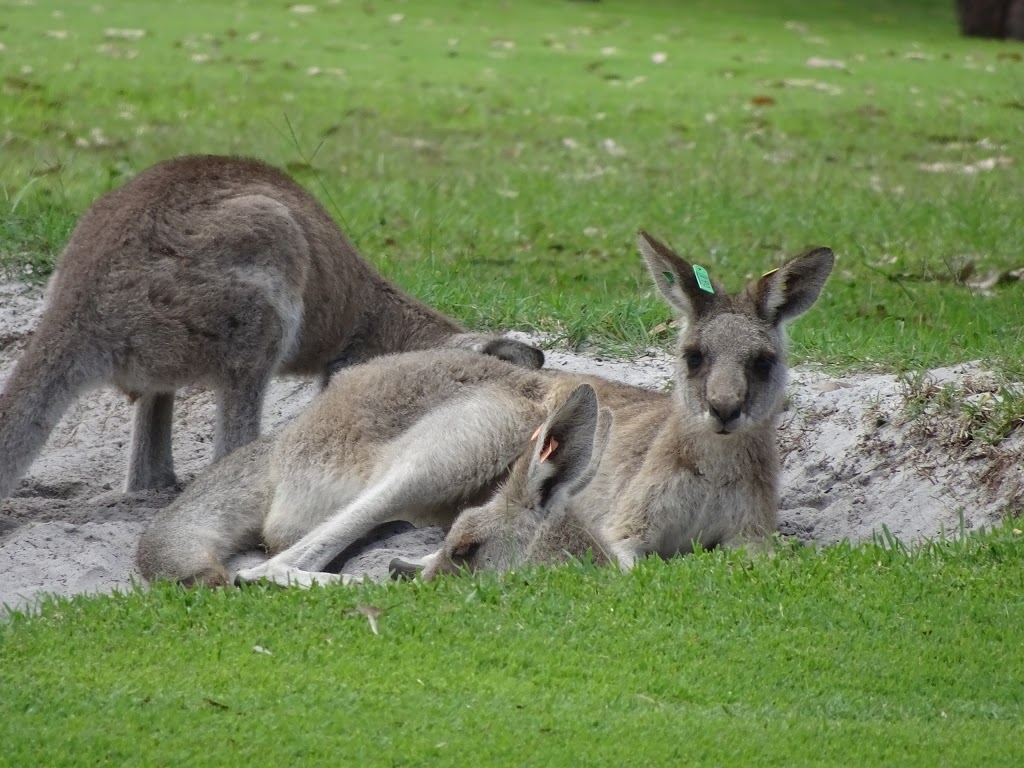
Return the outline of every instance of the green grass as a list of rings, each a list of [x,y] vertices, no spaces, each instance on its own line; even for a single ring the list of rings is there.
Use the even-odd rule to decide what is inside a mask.
[[[994,377],[982,376],[960,382],[939,384],[923,375],[915,375],[906,377],[903,387],[904,391],[903,413],[923,439],[954,449],[974,445],[996,445],[1013,434],[1019,427],[1024,426],[1024,389],[1018,384],[1009,384]]]
[[[980,275],[1020,268],[1020,206],[1024,179],[1024,47],[957,37],[951,1],[698,1],[316,2],[316,13],[295,14],[287,1],[76,3],[0,1],[0,267],[25,280],[44,280],[79,214],[98,196],[158,159],[187,152],[246,153],[284,166],[318,196],[370,258],[401,285],[473,326],[534,328],[620,350],[667,342],[647,332],[669,317],[644,277],[632,241],[636,228],[648,228],[734,288],[811,243],[833,246],[839,265],[816,310],[792,329],[794,359],[902,370],[982,358],[1010,378],[1024,375],[1024,305],[1021,282],[1005,282],[985,291],[957,281],[967,263]],[[1024,538],[1009,528],[909,551],[893,543],[786,552],[768,561],[719,553],[641,564],[630,575],[580,566],[508,576],[330,590],[153,591],[48,602],[37,616],[14,615],[0,627],[0,765],[437,764],[1021,765],[1020,723],[1024,712]],[[995,441],[1019,425],[1021,397],[1006,389],[1004,400],[955,407],[974,439]],[[971,174],[922,170],[934,163],[965,164],[1010,157],[1010,164]],[[954,405],[932,392],[908,405],[942,416]],[[376,637],[357,605],[385,607]],[[845,61],[845,70],[806,66],[812,57]],[[144,30],[138,40],[106,30]]]
[[[167,586],[126,595],[51,601],[32,619],[16,613],[0,630],[0,763],[12,765],[290,765],[301,764],[646,765],[655,764],[808,765],[1019,765],[1024,758],[1019,728],[1024,709],[1024,537],[1008,528],[913,549],[876,543],[820,551],[793,549],[769,559],[714,552],[670,561],[644,561],[630,574],[585,566],[357,589],[184,591]],[[356,605],[384,607],[376,637]]]
[[[76,218],[92,199],[160,158],[187,152],[248,152],[286,167],[322,199],[366,253],[401,285],[474,326],[539,328],[574,343],[587,339],[618,348],[643,347],[668,310],[650,292],[631,240],[639,226],[656,233],[734,287],[811,243],[832,245],[840,263],[816,311],[793,329],[793,357],[841,365],[910,369],[980,357],[1014,376],[1024,372],[1024,306],[1021,283],[998,284],[989,295],[952,279],[969,260],[980,274],[1020,267],[1020,190],[1024,184],[1024,62],[1020,45],[958,38],[951,1],[939,0],[857,3],[736,0],[575,2],[544,0],[491,3],[445,0],[428,3],[317,2],[314,14],[294,13],[287,1],[80,3],[0,1],[0,212],[0,258],[14,274],[44,278]],[[1011,164],[972,174],[922,171],[925,163],[963,164],[1008,157]],[[845,62],[846,70],[808,67],[813,57]],[[106,30],[143,30],[139,39],[112,36]]]

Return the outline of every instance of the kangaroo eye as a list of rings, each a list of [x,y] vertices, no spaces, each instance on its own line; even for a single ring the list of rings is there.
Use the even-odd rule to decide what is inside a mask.
[[[685,360],[689,371],[694,372],[698,370],[704,362],[704,354],[698,350],[691,350],[685,354]]]
[[[479,541],[467,544],[461,545],[453,550],[451,556],[453,561],[460,561],[464,562],[473,559],[477,553],[480,547]]]
[[[759,355],[752,361],[751,368],[755,376],[761,379],[765,379],[769,378],[775,363],[775,359],[768,355]]]

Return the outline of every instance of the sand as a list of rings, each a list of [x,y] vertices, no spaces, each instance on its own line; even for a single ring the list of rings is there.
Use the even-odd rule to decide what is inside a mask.
[[[808,543],[829,544],[844,539],[862,541],[885,528],[906,542],[957,532],[962,521],[968,531],[997,523],[1011,510],[1024,508],[1023,430],[993,447],[960,439],[948,414],[913,414],[907,403],[946,383],[985,399],[993,378],[975,364],[966,364],[927,373],[914,382],[893,375],[865,373],[836,377],[813,365],[793,368],[787,408],[780,418],[780,444],[783,455],[781,531]],[[67,412],[11,499],[0,501],[0,605],[28,608],[45,592],[65,595],[126,589],[142,582],[132,564],[137,539],[150,517],[174,498],[174,491],[123,494],[132,411],[125,397],[114,390],[96,390],[81,397]],[[378,580],[387,579],[387,564],[395,555],[420,556],[435,550],[442,538],[442,531],[394,523],[348,551],[341,571]],[[186,483],[209,462],[212,451],[213,400],[209,391],[191,389],[180,392],[175,405],[174,454],[179,478]],[[42,311],[42,290],[0,280],[0,388],[10,373]],[[593,355],[550,349],[547,366],[604,376],[651,388],[663,388],[671,378],[672,360],[657,350],[631,360],[605,360]],[[270,388],[264,414],[263,432],[274,432],[300,412],[317,392],[314,382],[278,379]]]

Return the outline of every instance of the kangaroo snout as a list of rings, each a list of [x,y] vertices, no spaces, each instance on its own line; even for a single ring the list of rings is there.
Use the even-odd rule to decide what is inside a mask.
[[[714,423],[715,431],[720,434],[727,434],[735,430],[739,424],[742,414],[742,401],[738,402],[732,401],[726,401],[724,402],[709,402],[709,413]]]
[[[735,371],[730,369],[712,371],[707,388],[707,406],[712,428],[718,433],[728,433],[736,430],[739,426],[743,413],[743,406],[747,396],[747,385],[742,371]]]
[[[398,557],[392,559],[389,565],[389,573],[391,580],[398,581],[402,581],[414,579],[420,570],[421,566]]]

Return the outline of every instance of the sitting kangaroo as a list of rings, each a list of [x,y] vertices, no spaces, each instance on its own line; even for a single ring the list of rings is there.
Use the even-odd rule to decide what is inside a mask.
[[[217,393],[214,462],[258,436],[265,390],[274,373],[321,376],[324,385],[335,369],[381,354],[441,346],[471,349],[535,369],[543,364],[543,353],[527,344],[497,336],[465,332],[457,323],[401,291],[376,271],[358,252],[319,203],[286,174],[259,161],[235,157],[193,156],[169,160],[149,168],[123,187],[97,200],[80,220],[65,249],[49,287],[47,310],[0,397],[0,501],[8,496],[72,401],[83,391],[103,385],[116,385],[136,403],[126,491],[175,485],[170,433],[175,389],[194,383],[210,385]]]
[[[625,569],[652,552],[666,557],[689,551],[695,541],[707,549],[721,543],[760,539],[777,529],[778,461],[775,421],[783,399],[786,376],[783,324],[813,305],[835,261],[830,249],[816,248],[752,283],[740,295],[730,296],[700,268],[689,264],[651,236],[639,234],[640,249],[657,287],[682,318],[676,385],[672,392],[655,392],[595,377],[516,367],[496,358],[449,349],[387,356],[339,372],[321,397],[273,440],[265,438],[212,467],[157,517],[141,538],[137,562],[144,577],[216,584],[267,580],[306,586],[350,579],[322,571],[342,550],[381,523],[400,519],[418,525],[450,526],[462,510],[482,503],[497,491],[499,507],[511,489],[506,479],[514,461],[530,449],[532,435],[581,384],[587,384],[613,416],[590,481],[574,491],[574,505],[609,556]],[[231,574],[226,561],[234,554],[262,544],[274,555],[265,563]],[[540,504],[553,488],[541,481]],[[466,541],[465,555],[479,542]]]

